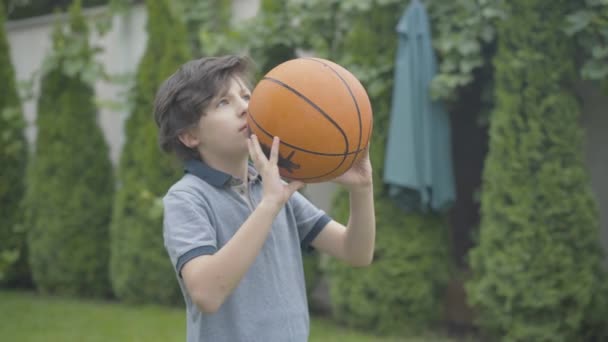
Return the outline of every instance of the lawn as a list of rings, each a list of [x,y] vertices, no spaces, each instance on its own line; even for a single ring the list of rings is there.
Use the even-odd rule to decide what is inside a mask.
[[[123,341],[134,342],[150,342],[185,341],[185,314],[182,309],[153,306],[131,306],[119,303],[71,299],[43,296],[28,292],[0,291],[0,340],[5,341],[34,342],[42,341],[81,342],[119,342]],[[446,341],[445,339],[427,338],[390,339],[377,337],[339,327],[327,319],[313,318],[311,324],[311,334],[310,341],[328,342],[337,341],[359,342],[372,341],[384,342],[393,341]]]

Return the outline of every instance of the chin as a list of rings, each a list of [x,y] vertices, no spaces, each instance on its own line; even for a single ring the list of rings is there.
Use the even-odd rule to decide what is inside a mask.
[[[245,159],[249,157],[249,153],[247,144],[245,142],[245,144],[236,150],[232,151],[231,152],[230,154],[234,156],[236,158],[243,158]]]

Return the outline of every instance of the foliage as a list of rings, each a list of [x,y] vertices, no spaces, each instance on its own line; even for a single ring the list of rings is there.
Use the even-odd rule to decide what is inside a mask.
[[[68,8],[73,1],[71,0],[2,0],[2,4],[7,11],[9,20],[16,20],[45,15],[52,13],[55,11],[62,11]],[[113,0],[82,0],[82,7],[89,7],[98,6],[106,4]]]
[[[93,57],[95,51],[87,46],[88,29],[80,8],[80,2],[76,1],[70,9],[70,23],[67,31],[58,22],[53,33],[53,53],[47,57],[55,62],[42,76],[37,118],[38,131],[33,159],[27,175],[28,188],[26,198],[26,224],[28,236],[29,259],[35,284],[40,291],[73,295],[109,295],[108,268],[109,238],[108,229],[111,211],[111,201],[114,184],[107,146],[101,130],[97,124],[97,110],[93,102],[94,90],[90,85],[83,81],[84,75],[73,68],[73,64],[84,65]],[[72,42],[79,47],[78,53],[72,54],[67,42]]]
[[[477,1],[465,0],[447,1],[427,0],[434,33],[433,38],[433,43],[441,59],[439,66],[439,72],[433,81],[431,87],[431,93],[434,98],[455,101],[458,89],[469,85],[473,82],[476,70],[481,68],[490,63],[491,51],[496,39],[496,26],[499,21],[505,18],[505,13],[502,7],[503,0],[481,0]]]
[[[5,30],[5,19],[4,8],[0,7],[0,77],[3,81],[3,90],[0,94],[0,165],[2,165],[2,175],[0,179],[0,280],[6,277],[5,272],[9,271],[9,267],[23,254],[25,237],[16,231],[17,223],[21,220],[19,206],[25,190],[24,175],[27,162],[27,144],[24,134],[25,122],[22,113],[15,80],[15,74],[10,56],[10,52]],[[8,277],[13,272],[9,272]]]
[[[232,29],[230,23],[232,15],[232,0],[178,0],[174,5],[179,16],[185,23],[190,47],[193,55],[199,57],[220,55],[236,49],[235,41],[229,38],[236,38],[236,33]]]
[[[490,151],[485,162],[481,211],[482,217],[479,245],[472,250],[470,257],[474,277],[467,286],[470,301],[479,311],[479,323],[488,333],[509,341],[572,341],[581,339],[590,321],[606,320],[605,306],[594,312],[592,304],[605,296],[601,291],[601,255],[597,209],[592,197],[582,158],[582,133],[578,123],[581,108],[571,90],[563,86],[575,78],[576,67],[572,58],[575,47],[562,31],[556,30],[573,3],[565,0],[512,0],[508,6],[508,18],[498,24],[499,47],[495,60],[496,80],[496,108],[491,120],[490,135]]]
[[[604,81],[608,79],[608,1],[604,0],[585,0],[583,5],[579,6],[566,16],[566,26],[565,31],[569,36],[573,36],[576,40],[582,52],[583,63],[580,73],[582,78],[590,80],[602,80]]]
[[[439,66],[440,71],[433,81],[431,91],[434,98],[456,101],[458,90],[471,84],[475,76],[475,71],[491,64],[492,51],[497,39],[496,28],[499,22],[507,18],[504,0],[460,0],[450,1],[426,0],[433,23],[434,45],[441,59]],[[563,13],[558,26],[577,41],[579,47],[572,57],[577,57],[582,61],[577,67],[582,78],[590,80],[601,80],[608,87],[608,15],[608,0],[586,0],[578,2],[572,6],[569,12]]]
[[[101,52],[101,47],[90,44],[88,34],[75,34],[67,38],[62,36],[62,32],[56,29],[53,34],[57,37],[53,37],[54,49],[52,53],[48,54],[44,60],[40,70],[40,75],[47,75],[52,73],[58,69],[62,69],[62,73],[71,78],[75,78],[91,87],[95,85],[95,83],[103,74],[103,66],[92,57]]]
[[[186,30],[182,22],[175,18],[167,0],[158,1],[150,0],[146,2],[148,13],[148,21],[147,25],[148,41],[146,50],[137,70],[135,85],[132,91],[133,110],[126,123],[126,141],[121,155],[119,169],[119,188],[115,198],[111,232],[111,278],[114,291],[119,298],[131,302],[177,303],[183,301],[172,267],[163,245],[162,234],[162,211],[158,199],[164,195],[171,184],[179,178],[180,172],[170,157],[160,151],[157,142],[157,128],[151,116],[154,97],[158,86],[182,64],[189,59]]]
[[[445,222],[420,215],[403,215],[390,199],[379,196],[376,200],[376,213],[378,230],[373,265],[367,268],[355,269],[335,261],[329,264],[326,270],[330,280],[332,305],[336,318],[350,326],[383,333],[396,334],[407,334],[424,329],[440,318],[444,286],[447,282],[448,276]],[[344,220],[348,211],[347,202],[339,197],[335,209],[336,219]]]

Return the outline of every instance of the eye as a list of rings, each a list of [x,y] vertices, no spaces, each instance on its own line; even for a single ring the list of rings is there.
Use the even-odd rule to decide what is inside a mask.
[[[250,94],[246,94],[242,96],[244,100],[245,99],[247,101],[249,101],[251,97],[251,96]]]
[[[220,107],[228,104],[228,100],[226,99],[222,99],[217,103],[217,107]]]

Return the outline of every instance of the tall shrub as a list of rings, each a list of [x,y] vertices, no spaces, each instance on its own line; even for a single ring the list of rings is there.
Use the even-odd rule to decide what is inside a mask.
[[[181,173],[180,169],[172,164],[172,159],[161,152],[157,142],[157,130],[152,117],[152,107],[157,87],[181,65],[189,59],[187,37],[183,23],[173,15],[167,0],[146,0],[148,15],[147,29],[148,39],[146,50],[137,70],[136,81],[133,91],[133,110],[126,123],[126,140],[121,156],[119,168],[119,188],[115,197],[113,217],[111,228],[111,278],[114,291],[119,298],[132,302],[176,303],[181,301],[181,296],[171,263],[163,246],[162,231],[162,211],[158,204],[159,200],[166,192],[171,184],[177,180]]]
[[[572,10],[573,2],[562,0],[514,0],[505,3],[509,17],[498,24],[498,51],[495,59],[496,107],[491,119],[490,136],[490,150],[485,163],[481,211],[482,217],[479,245],[471,251],[471,265],[474,275],[467,288],[471,304],[477,308],[480,326],[492,335],[510,341],[582,341],[584,323],[599,295],[601,253],[599,243],[598,213],[589,188],[590,181],[583,164],[582,132],[579,124],[580,106],[567,84],[575,78],[573,39],[567,38],[561,28],[566,14]]]
[[[24,175],[27,162],[27,144],[24,133],[25,123],[22,113],[15,80],[15,72],[13,68],[5,28],[6,17],[3,4],[0,8],[0,77],[3,81],[2,91],[0,91],[0,166],[0,231],[0,282],[9,282],[18,276],[14,268],[9,266],[24,254],[25,236],[17,231],[17,224],[20,219],[19,208],[25,189]]]
[[[94,296],[107,295],[109,291],[108,270],[109,242],[109,225],[114,184],[107,145],[97,121],[97,109],[94,103],[94,91],[92,85],[84,80],[89,68],[93,67],[93,52],[88,43],[88,31],[86,21],[81,12],[80,1],[76,1],[70,9],[70,25],[66,30],[58,23],[53,33],[53,50],[46,60],[41,82],[36,124],[38,128],[34,156],[28,174],[28,188],[26,202],[29,258],[36,287],[43,292],[71,295]]]

